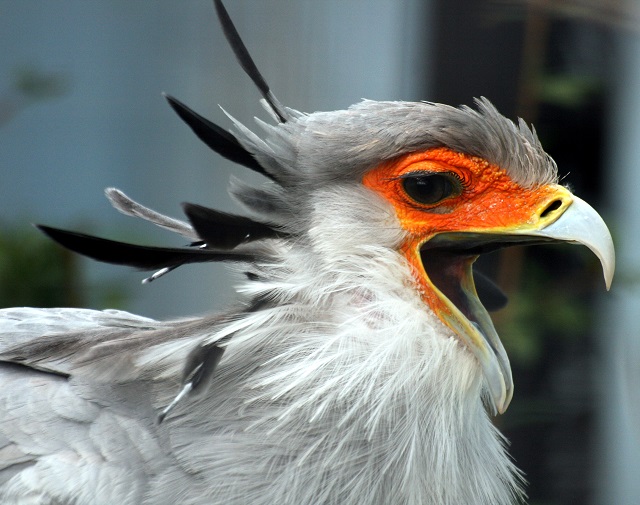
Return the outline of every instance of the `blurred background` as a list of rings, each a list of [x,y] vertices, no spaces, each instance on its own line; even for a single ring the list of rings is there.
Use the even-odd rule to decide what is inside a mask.
[[[640,2],[632,0],[227,0],[228,8],[251,53],[278,97],[287,105],[306,112],[344,108],[361,99],[428,100],[454,104],[473,104],[473,97],[486,96],[507,116],[533,122],[546,148],[557,162],[564,182],[599,211],[614,234],[619,268],[611,292],[606,294],[598,261],[587,250],[570,246],[509,250],[483,260],[482,267],[509,293],[510,305],[493,316],[513,364],[517,392],[508,413],[495,420],[511,442],[511,453],[528,478],[531,505],[600,504],[640,504],[640,253],[640,50]],[[187,266],[151,284],[140,285],[144,273],[89,262],[65,252],[42,238],[30,224],[36,222],[139,243],[183,245],[171,235],[114,212],[101,192],[113,185],[150,207],[179,218],[182,200],[233,211],[225,186],[231,173],[260,183],[260,178],[210,152],[166,106],[160,92],[170,93],[222,126],[231,124],[217,104],[249,126],[254,115],[264,118],[257,91],[239,68],[219,29],[210,0],[68,0],[62,1],[0,0],[0,305],[118,307],[160,319],[222,309],[232,298],[235,279],[218,266]]]

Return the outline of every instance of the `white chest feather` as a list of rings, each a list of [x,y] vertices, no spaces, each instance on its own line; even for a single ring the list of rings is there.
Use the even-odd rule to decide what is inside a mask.
[[[395,252],[380,247],[365,254],[358,250],[358,262],[351,264],[344,257],[331,268],[321,268],[310,255],[289,253],[287,267],[279,266],[280,279],[271,267],[269,283],[250,283],[251,294],[272,293],[277,303],[232,325],[234,333],[212,386],[197,408],[210,412],[209,432],[189,448],[189,456],[205,466],[215,481],[209,488],[214,503],[351,504],[511,504],[518,493],[517,472],[503,449],[503,440],[493,426],[482,405],[482,377],[476,360],[425,306],[417,292],[406,287],[411,281],[409,268]],[[185,432],[185,438],[193,438],[193,432]],[[236,429],[228,429],[231,420]]]

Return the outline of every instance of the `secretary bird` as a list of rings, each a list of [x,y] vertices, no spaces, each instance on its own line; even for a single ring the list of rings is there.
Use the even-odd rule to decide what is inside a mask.
[[[544,151],[534,131],[521,120],[517,125],[501,115],[486,98],[476,100],[476,109],[432,103],[362,101],[345,110],[305,114],[281,105],[260,75],[220,0],[214,1],[223,30],[242,67],[258,87],[275,124],[258,121],[260,136],[232,118],[233,130],[223,130],[171,96],[168,103],[204,143],[219,154],[267,177],[264,186],[254,188],[234,178],[229,191],[248,215],[233,215],[190,203],[183,206],[188,222],[161,215],[112,188],[106,194],[115,208],[186,237],[191,247],[163,248],[128,244],[44,226],[39,229],[63,246],[97,260],[153,271],[152,281],[187,263],[217,261],[231,262],[244,276],[235,309],[219,314],[162,322],[115,310],[13,308],[0,311],[0,502],[4,504],[253,504],[507,505],[523,500],[522,479],[490,417],[508,409],[514,387],[508,358],[486,309],[501,304],[501,291],[472,269],[478,255],[513,245],[561,241],[585,244],[599,257],[608,289],[614,273],[614,251],[609,231],[597,212],[559,183],[555,163]]]

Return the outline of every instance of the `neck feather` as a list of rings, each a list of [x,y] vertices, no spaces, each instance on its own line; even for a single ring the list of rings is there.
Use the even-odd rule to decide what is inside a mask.
[[[268,294],[277,299],[272,307],[253,313],[238,322],[206,402],[225,432],[225,417],[236,419],[240,412],[242,428],[229,435],[229,453],[221,460],[232,463],[215,469],[232,504],[235,489],[243,489],[238,504],[250,495],[251,503],[381,503],[440,505],[467,503],[500,505],[513,504],[520,493],[518,472],[504,451],[504,441],[491,423],[482,404],[482,375],[474,358],[424,304],[410,285],[410,271],[400,255],[388,249],[368,249],[369,255],[358,254],[358,262],[351,265],[345,260],[334,268],[324,268],[310,256],[287,251],[287,263],[269,267],[259,278],[270,280],[247,283],[244,290],[253,295]]]

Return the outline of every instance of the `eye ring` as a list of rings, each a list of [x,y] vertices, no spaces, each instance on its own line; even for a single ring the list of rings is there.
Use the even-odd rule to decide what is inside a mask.
[[[424,205],[434,205],[452,196],[456,196],[460,194],[462,189],[460,179],[454,174],[447,172],[412,172],[402,176],[402,187],[406,195],[415,202]]]

